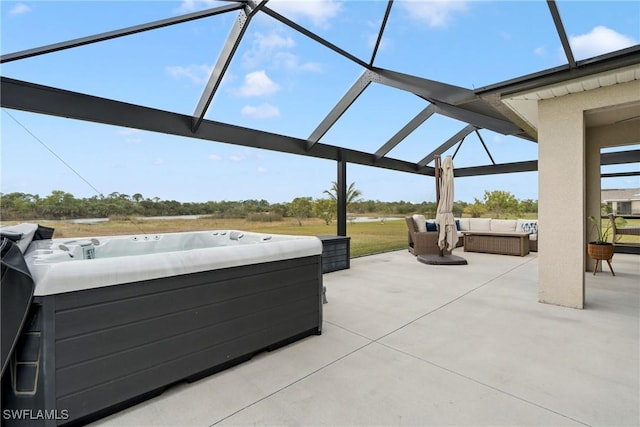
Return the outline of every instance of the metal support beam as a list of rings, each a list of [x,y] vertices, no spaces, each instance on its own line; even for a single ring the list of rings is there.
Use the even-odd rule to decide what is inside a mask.
[[[182,23],[207,17],[231,11],[242,9],[244,4],[231,4],[218,7],[166,19],[154,21],[149,23],[127,27],[122,29],[111,31],[58,43],[51,44],[35,48],[7,54],[0,57],[0,63],[4,63],[54,52],[117,38],[168,26]]]
[[[537,160],[528,161],[489,165],[461,168],[456,168],[455,173],[456,177],[468,177],[486,175],[529,172],[534,172],[538,170],[538,164]],[[629,150],[627,151],[601,153],[600,160],[601,165],[606,165],[640,163],[640,150]],[[640,172],[622,172],[620,176],[633,176],[640,175]],[[608,174],[601,174],[602,177],[615,177],[617,174]]]
[[[490,159],[493,165],[495,165],[496,164],[482,137],[477,129],[476,128],[475,132],[479,139],[486,152]]]
[[[326,47],[357,64],[365,68],[369,68],[369,65],[365,62],[342,49],[308,30],[267,7],[265,7],[261,10],[266,14],[288,26]]]
[[[347,165],[345,153],[341,149],[338,155],[337,168],[337,224],[337,236],[347,236],[347,231],[347,188],[346,165]]]
[[[460,141],[454,152],[452,156],[452,159],[456,159],[455,158],[459,150],[463,144],[466,137],[463,137]],[[435,157],[436,159],[440,156],[436,155]]]
[[[640,163],[640,150],[628,150],[624,151],[619,151],[615,152],[601,153],[601,165],[623,164],[636,163]]]
[[[348,90],[330,112],[322,121],[318,126],[311,134],[308,138],[308,143],[307,148],[310,150],[319,140],[344,113],[349,107],[371,83],[372,79],[371,73],[366,70]]]
[[[609,173],[603,173],[601,174],[601,178],[616,178],[625,177],[636,176],[640,176],[640,171],[632,171],[634,172],[629,172]]]
[[[558,34],[566,56],[570,69],[576,69],[576,62],[573,55],[572,50],[567,37],[555,0],[547,0],[547,3],[554,22],[555,27]]]
[[[421,97],[429,101],[434,100],[454,105],[471,101],[476,98],[474,92],[468,89],[440,82],[419,77],[390,70],[375,67],[371,70],[376,73],[379,83],[391,87],[409,92]]]
[[[379,149],[375,152],[374,156],[376,160],[383,157],[418,127],[434,114],[435,110],[435,106],[429,105],[419,113]]]
[[[239,15],[233,26],[217,61],[212,71],[207,84],[193,114],[192,127],[192,131],[196,132],[220,84],[247,27],[253,15],[265,5],[268,0],[257,0],[255,1],[249,1],[245,4],[243,9],[239,11]]]
[[[330,160],[338,160],[337,153],[341,150],[348,158],[350,163],[377,167],[390,170],[433,176],[433,168],[421,167],[414,163],[385,157],[374,164],[370,153],[319,143],[310,150],[306,148],[306,140],[204,119],[196,133],[192,132],[191,127],[192,116],[159,110],[143,106],[93,96],[42,85],[1,77],[0,94],[0,106],[7,108],[60,117],[144,130],[166,134],[237,145]]]
[[[521,129],[508,120],[498,111],[478,96],[471,90],[439,82],[380,68],[373,68],[373,72],[378,83],[415,94],[438,107],[437,113],[474,125],[480,128],[486,128],[507,135],[515,135],[521,133]]]
[[[93,96],[47,86],[1,77],[0,82],[0,107],[59,117],[138,129],[166,134],[249,147],[330,160],[346,162],[396,171],[431,176],[435,176],[434,168],[421,164],[383,157],[374,162],[373,154],[320,143],[315,144],[312,150],[307,150],[307,141],[305,140],[204,119],[196,134],[191,131],[191,116]],[[499,164],[455,169],[457,177],[537,171],[537,160],[513,163]],[[629,150],[601,154],[601,165],[640,163],[640,150]],[[451,145],[464,137],[465,128],[449,141]],[[444,143],[436,152],[446,150]],[[475,129],[471,126],[469,132]]]
[[[432,101],[436,107],[436,113],[464,122],[468,123],[478,128],[484,128],[506,135],[515,135],[521,132],[520,128],[514,125],[506,119],[500,119],[481,113],[440,102]]]
[[[393,0],[388,0],[387,7],[382,21],[381,26],[372,54],[369,64],[371,67],[373,64],[378,50],[380,45],[389,15],[393,4]]]
[[[502,164],[480,166],[461,168],[456,168],[455,173],[456,178],[461,177],[468,177],[499,174],[516,173],[537,171],[538,164],[537,160],[533,161],[518,162]]]
[[[435,159],[435,155],[440,155],[450,148],[470,133],[477,129],[472,125],[467,125],[444,143],[437,148],[426,156],[417,164],[421,166],[425,166],[429,163]]]

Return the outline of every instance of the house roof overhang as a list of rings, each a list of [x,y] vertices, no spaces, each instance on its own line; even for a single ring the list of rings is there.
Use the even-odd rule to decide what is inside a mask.
[[[574,67],[567,66],[554,68],[478,89],[473,92],[523,129],[531,140],[537,140],[538,116],[537,103],[541,100],[582,92],[640,79],[640,44],[632,47],[612,53],[576,62]],[[607,114],[590,115],[587,119],[587,126],[599,126],[640,117],[640,96],[638,102],[608,110]]]

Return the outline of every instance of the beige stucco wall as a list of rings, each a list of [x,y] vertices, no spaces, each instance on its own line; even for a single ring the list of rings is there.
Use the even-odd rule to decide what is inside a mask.
[[[586,128],[584,112],[638,101],[640,92],[640,81],[616,85],[540,101],[538,105],[538,131],[539,153],[538,159],[539,183],[539,301],[548,303],[577,308],[584,308],[584,296],[585,270],[591,265],[586,254],[587,233],[591,230],[586,219],[588,215],[600,215],[600,147],[638,143],[638,126],[634,120],[617,126],[604,126],[600,128]]]
[[[539,212],[539,241],[538,245],[539,267],[539,301],[582,309],[584,302],[584,273],[585,269],[584,244],[584,229],[585,203],[584,199],[586,146],[584,138],[584,117],[579,104],[575,104],[573,97],[566,96],[539,102],[538,140]]]

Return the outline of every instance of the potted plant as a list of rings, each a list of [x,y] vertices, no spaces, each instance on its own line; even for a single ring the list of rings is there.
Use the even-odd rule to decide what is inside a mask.
[[[601,260],[606,260],[608,261],[612,259],[614,252],[614,247],[613,243],[608,241],[609,234],[611,227],[610,223],[608,221],[606,226],[601,226],[599,219],[592,215],[588,217],[589,221],[593,224],[593,228],[596,232],[597,236],[596,240],[588,242],[588,253],[591,259],[598,261]]]

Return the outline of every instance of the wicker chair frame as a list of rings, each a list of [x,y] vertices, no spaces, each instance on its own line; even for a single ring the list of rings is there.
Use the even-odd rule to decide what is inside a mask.
[[[438,232],[431,231],[423,232],[418,231],[417,225],[412,217],[405,217],[408,229],[408,248],[409,252],[416,256],[420,255],[429,254],[436,255],[440,253],[440,250],[437,243],[438,239]],[[443,254],[450,254],[450,252],[445,249]]]

